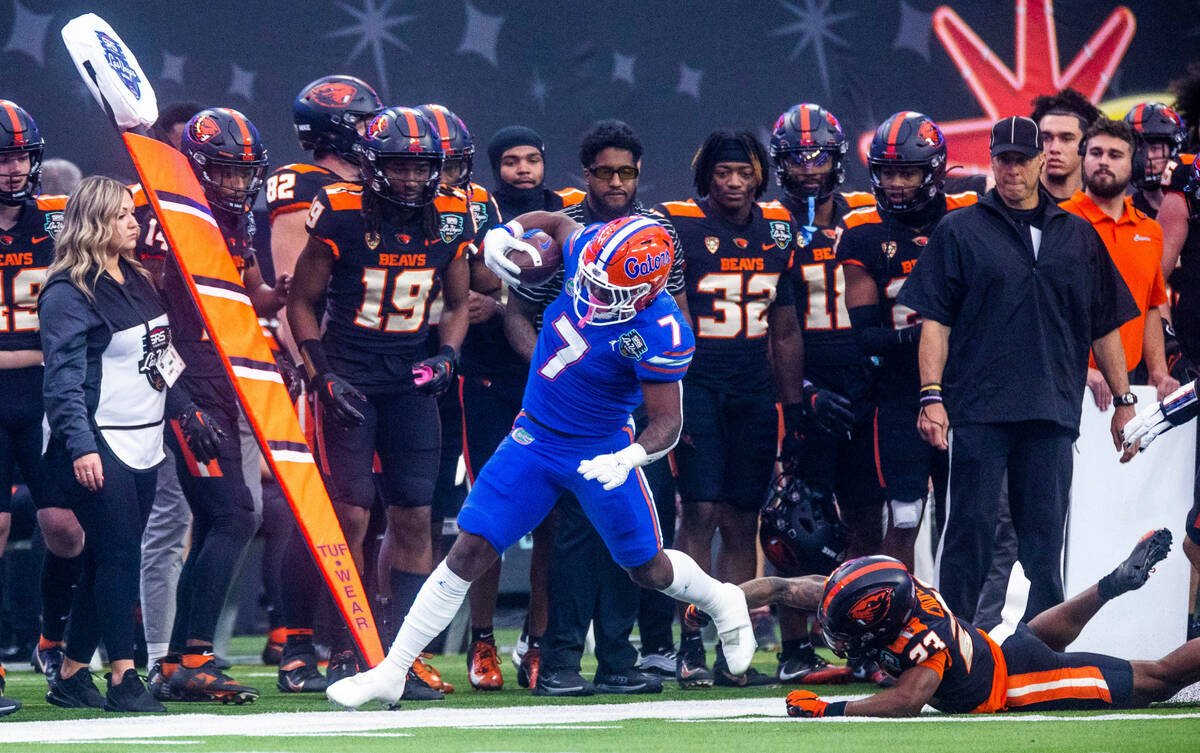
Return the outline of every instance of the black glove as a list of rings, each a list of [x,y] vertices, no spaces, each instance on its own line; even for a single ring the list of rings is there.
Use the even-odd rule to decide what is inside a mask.
[[[275,352],[275,361],[290,399],[294,402],[303,390],[304,376],[301,370],[294,364],[289,356],[281,352]]]
[[[781,444],[780,461],[785,473],[794,473],[798,470],[803,446],[804,407],[802,403],[784,405],[782,409],[784,421],[784,436]]]
[[[366,398],[351,385],[333,372],[324,353],[321,343],[314,338],[301,343],[300,349],[305,361],[306,369],[310,375],[310,386],[324,406],[333,416],[336,421],[346,427],[360,426],[366,419],[354,403],[365,404]]]
[[[450,387],[454,379],[456,368],[456,354],[454,348],[448,345],[443,345],[435,356],[416,362],[413,366],[412,371],[414,383],[419,392],[435,396],[439,396],[445,393]]]
[[[178,422],[186,443],[198,462],[207,463],[218,457],[220,441],[226,437],[219,425],[211,416],[192,404],[178,416]]]
[[[848,436],[852,428],[854,417],[851,401],[834,391],[821,389],[807,382],[804,387],[804,402],[805,410],[815,421],[820,428],[829,433],[841,437]]]

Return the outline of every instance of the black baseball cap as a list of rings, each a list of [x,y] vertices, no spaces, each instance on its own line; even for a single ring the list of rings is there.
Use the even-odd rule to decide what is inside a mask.
[[[990,142],[990,154],[994,157],[1001,153],[1013,151],[1020,153],[1026,157],[1031,158],[1042,152],[1043,144],[1042,135],[1038,126],[1031,118],[1020,116],[1013,116],[999,121],[992,127]]]

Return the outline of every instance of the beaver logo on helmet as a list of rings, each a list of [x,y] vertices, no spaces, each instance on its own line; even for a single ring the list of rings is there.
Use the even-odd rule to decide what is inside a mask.
[[[317,86],[310,90],[309,95],[315,102],[326,107],[337,108],[344,108],[353,100],[357,93],[357,88],[349,84],[340,82],[329,82]]]
[[[930,147],[936,147],[942,143],[943,139],[941,131],[932,121],[923,120],[918,128],[917,136],[924,144]]]
[[[847,613],[849,617],[865,627],[869,627],[887,613],[892,603],[894,589],[888,587],[867,594],[863,596],[849,608]]]
[[[385,116],[381,115],[374,118],[367,127],[366,139],[375,139],[387,132],[389,125],[389,119]]]
[[[192,132],[192,136],[194,140],[200,143],[206,143],[221,133],[220,126],[214,118],[206,115],[196,120],[193,125]]]

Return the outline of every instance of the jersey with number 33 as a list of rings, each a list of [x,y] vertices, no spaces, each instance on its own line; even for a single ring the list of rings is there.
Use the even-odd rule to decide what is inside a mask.
[[[640,382],[679,382],[686,372],[695,349],[694,335],[673,298],[664,292],[630,321],[614,325],[580,324],[572,294],[577,263],[583,249],[604,224],[596,223],[574,233],[564,250],[565,281],[563,290],[544,312],[543,325],[533,354],[522,410],[536,422],[552,430],[571,436],[610,436],[625,426],[633,410],[642,402]]]

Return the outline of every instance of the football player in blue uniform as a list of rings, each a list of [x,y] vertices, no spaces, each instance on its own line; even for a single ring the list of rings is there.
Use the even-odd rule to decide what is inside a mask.
[[[668,233],[652,218],[628,217],[584,228],[564,215],[533,211],[485,235],[485,259],[527,245],[518,240],[526,225],[544,230],[562,247],[567,281],[561,293],[547,310],[531,363],[523,404],[513,428],[481,472],[457,520],[461,532],[448,555],[425,582],[385,660],[375,668],[330,685],[326,695],[342,706],[357,707],[373,699],[391,703],[402,696],[409,665],[457,613],[472,580],[482,575],[505,549],[539,524],[565,490],[574,493],[617,561],[639,584],[712,611],[731,671],[746,671],[756,646],[744,596],[738,587],[709,578],[685,553],[662,549],[655,509],[641,467],[666,454],[677,442],[682,425],[681,384],[695,346],[692,333],[671,297],[662,294],[674,252]],[[650,421],[634,442],[630,413],[644,399]]]

